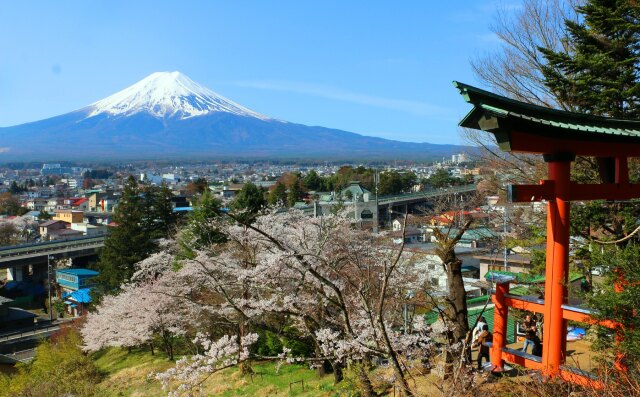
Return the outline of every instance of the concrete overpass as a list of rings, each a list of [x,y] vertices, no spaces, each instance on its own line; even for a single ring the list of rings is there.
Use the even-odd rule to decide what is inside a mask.
[[[91,236],[65,240],[56,240],[44,242],[24,244],[4,247],[0,247],[0,269],[8,269],[8,278],[12,280],[21,281],[26,273],[23,269],[28,266],[33,266],[32,276],[37,280],[43,272],[46,278],[46,266],[48,257],[52,255],[55,259],[66,258],[80,258],[93,257],[97,255],[97,250],[104,246],[105,235],[99,236]]]
[[[336,207],[342,206],[348,211],[353,211],[354,217],[357,221],[370,222],[383,221],[390,224],[392,213],[415,213],[424,212],[425,208],[430,208],[437,199],[447,197],[464,197],[473,194],[476,190],[476,184],[457,186],[439,189],[433,189],[412,193],[385,196],[381,196],[376,200],[375,196],[365,197],[358,197],[357,202],[349,201],[317,201],[312,204],[299,207],[295,207],[312,216],[317,216],[330,213]]]

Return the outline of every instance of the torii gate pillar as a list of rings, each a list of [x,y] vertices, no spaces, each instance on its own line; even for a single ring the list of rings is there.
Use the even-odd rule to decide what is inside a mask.
[[[565,359],[567,321],[563,319],[563,312],[562,305],[567,303],[567,287],[569,263],[570,213],[570,163],[575,159],[575,155],[566,153],[544,155],[544,159],[548,164],[548,180],[553,184],[554,198],[548,201],[547,220],[546,265],[545,290],[545,305],[542,361],[545,365],[547,372],[551,375],[557,374]]]

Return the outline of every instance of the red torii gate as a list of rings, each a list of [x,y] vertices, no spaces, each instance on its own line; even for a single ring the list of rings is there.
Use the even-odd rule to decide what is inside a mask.
[[[628,157],[640,157],[640,121],[622,120],[550,109],[513,100],[458,82],[453,83],[467,101],[475,106],[459,124],[463,127],[486,131],[493,134],[501,150],[509,152],[542,154],[548,165],[548,178],[537,185],[518,185],[509,187],[508,198],[510,202],[527,202],[544,200],[548,202],[547,217],[546,267],[544,300],[509,295],[509,282],[498,283],[493,298],[495,304],[494,331],[491,359],[494,370],[503,370],[503,360],[541,371],[550,376],[558,376],[582,384],[598,385],[598,381],[590,374],[565,365],[567,320],[595,323],[588,310],[566,306],[568,291],[570,220],[570,201],[603,200],[626,200],[640,197],[640,184],[629,183]],[[540,313],[544,314],[543,351],[541,359],[506,348],[506,327],[509,307]],[[603,184],[578,184],[570,180],[570,166],[576,155],[597,157]],[[599,324],[614,328],[613,321]]]

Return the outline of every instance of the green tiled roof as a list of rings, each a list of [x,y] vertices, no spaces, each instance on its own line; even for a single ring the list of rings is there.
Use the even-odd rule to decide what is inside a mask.
[[[482,312],[483,307],[479,307],[477,308],[472,308],[468,309],[468,323],[471,328],[474,325],[478,316],[482,313],[486,320],[490,332],[493,332],[494,324],[494,308],[492,307],[486,309]],[[509,315],[507,323],[507,343],[510,344],[515,342],[516,323],[513,318],[513,315]],[[427,323],[432,324],[439,320],[439,314],[435,310],[425,314],[425,319]],[[471,304],[474,299],[481,299],[486,300],[486,296],[468,300],[467,302]]]
[[[594,141],[640,143],[640,121],[634,120],[625,120],[557,110],[518,101],[508,98],[458,82],[454,82],[454,86],[458,89],[466,101],[475,106],[459,124],[463,127],[488,131],[494,133],[499,143],[504,150],[508,150],[508,134],[514,130],[526,131],[543,136],[551,136],[557,138],[576,138]]]
[[[546,280],[544,275],[533,275],[526,273],[519,273],[504,271],[493,270],[489,271],[485,274],[485,279],[491,280],[493,275],[498,276],[510,276],[515,278],[515,282],[525,284],[537,284],[542,283]],[[581,273],[571,272],[569,274],[569,282],[573,282],[578,280],[584,277]]]

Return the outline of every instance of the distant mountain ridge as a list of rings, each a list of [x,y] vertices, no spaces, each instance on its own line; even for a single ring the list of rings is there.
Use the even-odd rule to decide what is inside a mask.
[[[47,119],[10,127],[0,128],[0,162],[20,160],[100,160],[240,158],[273,159],[295,158],[332,159],[433,159],[461,152],[470,148],[465,146],[402,142],[366,136],[340,130],[292,123],[274,119],[256,112],[225,98],[193,81],[180,72],[157,72],[129,87],[79,110]]]

